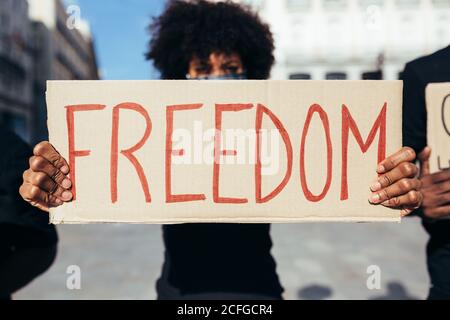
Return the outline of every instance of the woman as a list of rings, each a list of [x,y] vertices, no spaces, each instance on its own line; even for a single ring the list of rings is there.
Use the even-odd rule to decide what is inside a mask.
[[[150,29],[152,33],[149,52],[147,56],[161,73],[162,79],[267,79],[274,61],[273,52],[274,48],[272,35],[267,25],[261,22],[258,16],[245,7],[231,2],[209,2],[199,1],[171,1],[161,16],[154,21]],[[272,246],[269,224],[184,224],[163,226],[163,232],[166,251],[162,275],[157,284],[158,298],[163,299],[213,298],[224,299],[230,298],[261,299],[281,299],[283,290],[277,275],[275,262],[270,252]],[[25,173],[21,193],[23,198],[44,210],[71,200],[70,181],[66,175],[70,169],[66,162],[47,141],[36,145],[30,167]],[[389,200],[388,194],[394,196],[385,205],[401,207],[407,210],[420,204],[421,194],[417,191],[418,179],[409,179],[411,189],[400,189],[399,180],[412,178],[417,168],[408,161],[414,161],[415,155],[411,149],[406,148],[386,159],[378,187],[379,203]]]

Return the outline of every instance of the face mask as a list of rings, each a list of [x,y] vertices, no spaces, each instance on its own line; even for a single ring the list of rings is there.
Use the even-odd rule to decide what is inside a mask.
[[[188,75],[185,77],[189,80],[243,80],[247,79],[247,77],[245,73],[240,73],[238,74],[233,74],[214,76],[205,76],[195,77],[191,77]]]

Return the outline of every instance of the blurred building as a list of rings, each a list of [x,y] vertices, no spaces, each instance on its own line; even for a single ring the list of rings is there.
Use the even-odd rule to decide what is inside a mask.
[[[33,68],[32,51],[30,45],[30,27],[28,17],[28,4],[26,0],[1,0],[0,3],[0,126],[7,127],[20,134],[24,139],[28,140],[31,136],[33,115],[33,106],[32,102],[33,96]]]
[[[241,0],[256,9],[265,21],[269,23],[274,34],[276,43],[276,64],[271,76],[276,79],[378,79],[397,79],[406,62],[417,57],[433,52],[450,44],[450,0]]]
[[[0,125],[8,127],[19,134],[26,140],[33,143],[47,138],[45,93],[47,80],[72,80],[76,79],[85,80],[90,79],[95,80],[99,78],[94,47],[88,24],[78,16],[76,11],[67,10],[59,0],[0,0]]]
[[[34,71],[35,75],[34,92],[34,105],[37,110],[33,125],[34,131],[33,142],[47,138],[45,91],[47,80],[97,80],[99,77],[92,37],[87,22],[81,19],[77,10],[67,10],[60,0],[29,0],[29,16],[31,20],[32,37],[34,41]]]

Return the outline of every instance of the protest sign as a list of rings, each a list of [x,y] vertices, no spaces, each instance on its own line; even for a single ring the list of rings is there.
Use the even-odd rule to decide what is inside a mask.
[[[401,81],[259,81],[255,80],[171,81],[49,81],[47,91],[49,140],[70,163],[74,200],[50,211],[52,223],[124,222],[129,223],[248,222],[354,221],[399,221],[399,211],[369,204],[370,186],[375,179],[377,163],[401,147],[401,105],[402,85]]]
[[[427,141],[432,150],[430,158],[430,171],[431,173],[450,168],[450,83],[436,83],[427,85],[426,92],[427,118]]]

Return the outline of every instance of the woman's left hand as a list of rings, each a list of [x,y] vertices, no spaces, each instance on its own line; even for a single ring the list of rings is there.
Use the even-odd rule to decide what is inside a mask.
[[[401,210],[401,216],[405,216],[421,205],[423,196],[420,190],[421,186],[421,181],[417,178],[418,168],[412,161],[416,160],[416,155],[413,149],[405,147],[388,157],[378,164],[377,171],[379,175],[376,181],[370,187],[372,193],[369,199],[370,204],[381,205],[392,208]]]

